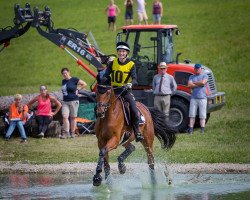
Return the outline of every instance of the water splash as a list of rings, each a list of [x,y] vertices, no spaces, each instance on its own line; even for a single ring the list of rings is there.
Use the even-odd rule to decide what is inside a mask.
[[[170,168],[165,168],[164,164],[156,167],[156,177],[157,183],[154,185],[151,184],[149,170],[147,165],[141,165],[132,173],[127,173],[123,175],[117,174],[113,174],[98,187],[94,187],[92,184],[92,174],[47,174],[43,175],[31,174],[16,174],[11,178],[14,174],[0,175],[0,199],[36,199],[40,198],[51,199],[49,198],[67,199],[71,198],[76,199],[96,199],[100,200],[107,199],[117,200],[128,199],[138,199],[149,200],[162,199],[162,197],[175,200],[182,199],[215,199],[222,196],[228,197],[235,196],[239,199],[243,199],[250,194],[250,174],[177,174],[172,172]],[[168,185],[168,180],[172,177],[172,184]]]

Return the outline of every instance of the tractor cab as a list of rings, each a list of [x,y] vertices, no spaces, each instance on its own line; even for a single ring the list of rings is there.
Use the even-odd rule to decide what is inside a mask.
[[[139,87],[146,88],[150,88],[152,85],[153,76],[157,73],[157,67],[159,63],[163,61],[167,63],[171,63],[175,62],[174,58],[173,46],[174,48],[173,39],[173,34],[179,34],[178,27],[175,25],[131,25],[129,26],[123,26],[122,28],[123,32],[117,34],[117,42],[121,41],[125,41],[129,43],[131,51],[130,54],[131,59],[133,60],[136,66],[137,74],[137,78]]]

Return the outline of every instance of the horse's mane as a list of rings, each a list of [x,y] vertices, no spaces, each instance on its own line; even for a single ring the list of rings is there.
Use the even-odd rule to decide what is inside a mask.
[[[109,85],[99,85],[98,83],[97,89],[98,93],[103,94],[107,92],[107,90],[110,90],[111,88],[111,86]]]

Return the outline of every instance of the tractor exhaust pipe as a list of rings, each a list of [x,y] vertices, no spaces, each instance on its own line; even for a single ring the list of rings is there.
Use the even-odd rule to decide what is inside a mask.
[[[180,51],[178,54],[177,52],[176,59],[176,64],[180,63],[179,62],[179,57],[182,53]]]

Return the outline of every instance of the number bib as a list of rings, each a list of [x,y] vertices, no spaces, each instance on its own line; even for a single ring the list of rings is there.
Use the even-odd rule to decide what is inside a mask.
[[[113,62],[112,69],[111,77],[112,85],[115,86],[122,86],[128,83],[131,83],[132,81],[132,79],[130,73],[132,66],[133,68],[134,63],[133,61],[129,61],[127,64],[123,65],[119,65],[118,60],[116,57]]]

